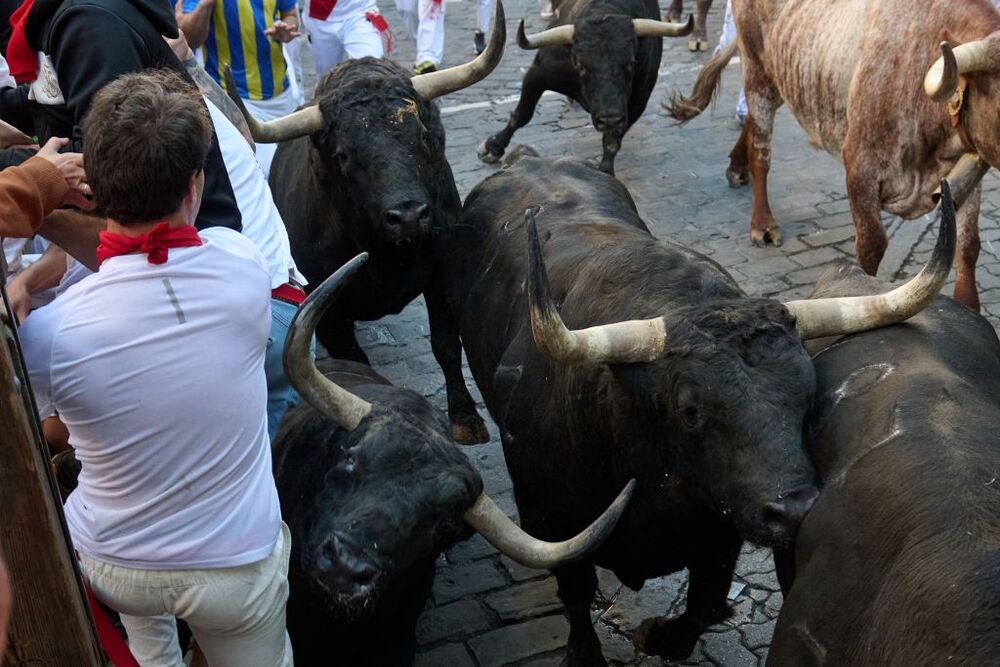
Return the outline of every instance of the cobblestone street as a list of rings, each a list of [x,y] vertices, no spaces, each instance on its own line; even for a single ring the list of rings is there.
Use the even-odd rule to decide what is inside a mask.
[[[730,65],[715,107],[682,128],[664,114],[659,102],[677,88],[687,93],[708,54],[687,52],[686,38],[666,39],[659,80],[645,114],[625,138],[616,163],[617,177],[629,188],[643,216],[656,235],[686,245],[723,265],[749,294],[788,299],[804,297],[831,261],[854,256],[852,225],[841,164],[813,148],[785,108],[777,116],[770,184],[771,202],[785,242],[781,247],[753,248],[749,241],[750,188],[730,189],[724,177],[730,151],[740,132],[733,113],[740,84],[739,65]],[[559,665],[569,629],[551,575],[513,565],[478,536],[449,550],[440,560],[432,600],[418,625],[418,665],[452,667],[514,665]],[[501,128],[515,104],[520,81],[533,55],[516,47],[517,21],[524,16],[528,32],[543,28],[537,0],[511,0],[506,4],[508,43],[503,62],[485,82],[440,100],[447,137],[447,153],[462,197],[498,167],[482,164],[475,155],[478,143]],[[705,634],[691,659],[682,665],[762,666],[782,600],[769,551],[745,545],[730,592],[733,617]],[[397,384],[422,392],[443,409],[445,405],[443,378],[431,352],[424,304],[417,300],[398,315],[358,326],[361,341],[378,371]],[[684,607],[686,573],[651,581],[638,593],[621,585],[610,572],[601,571],[600,595],[592,613],[608,660],[615,665],[661,665],[665,662],[635,653],[630,634],[648,616],[679,613]],[[515,135],[512,145],[527,144],[543,155],[570,155],[597,163],[602,143],[586,112],[550,92],[543,97],[533,121]],[[1000,323],[1000,183],[992,172],[984,183],[979,287],[985,314]],[[913,221],[885,218],[891,241],[879,276],[894,282],[913,273],[926,259],[933,242],[935,214]],[[517,512],[495,425],[490,421],[491,443],[463,449],[482,473],[487,492],[513,517]],[[476,4],[468,0],[447,3],[446,66],[471,59]],[[389,2],[381,6],[397,35],[396,59],[410,67],[415,44],[402,36],[402,22]],[[725,1],[717,0],[708,19],[710,44],[718,41]]]

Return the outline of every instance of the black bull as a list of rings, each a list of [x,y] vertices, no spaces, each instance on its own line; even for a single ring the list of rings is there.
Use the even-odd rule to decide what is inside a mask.
[[[1000,438],[1000,342],[988,320],[949,299],[942,297],[905,324],[823,343],[814,359],[817,378],[817,406],[806,422],[806,445],[824,484],[823,492],[803,524],[795,545],[795,561],[777,558],[783,586],[794,577],[778,621],[768,663],[777,665],[984,665],[997,663],[1000,644]],[[843,267],[821,280],[818,296],[870,295],[884,286],[858,269]]]
[[[485,141],[479,148],[479,157],[487,162],[496,162],[504,153],[515,131],[530,122],[542,92],[552,90],[574,99],[590,114],[595,127],[603,136],[603,155],[600,165],[602,171],[613,174],[615,157],[626,132],[642,115],[656,82],[662,51],[661,37],[688,35],[695,25],[692,18],[685,24],[659,23],[659,9],[655,0],[564,0],[559,6],[559,16],[545,32],[529,36],[524,35],[523,20],[519,26],[518,41],[522,49],[540,49],[524,78],[520,99],[505,128]]]
[[[274,471],[284,520],[288,523],[292,537],[289,577],[288,627],[298,665],[405,665],[413,660],[415,625],[433,583],[434,563],[442,550],[476,531],[510,558],[529,567],[546,568],[584,557],[608,535],[620,517],[635,485],[631,483],[595,522],[570,540],[549,544],[526,535],[482,493],[482,479],[452,439],[447,418],[418,393],[393,386],[362,363],[326,360],[319,371],[310,358],[309,343],[318,320],[365,260],[361,254],[315,290],[293,321],[285,352],[286,373],[306,403],[289,412],[274,443]]]
[[[426,301],[433,353],[445,376],[449,413],[457,441],[468,444],[488,441],[488,433],[464,382],[456,317],[446,299],[441,267],[450,260],[444,253],[445,243],[460,214],[461,202],[445,152],[445,132],[434,99],[482,80],[500,62],[506,37],[502,2],[498,2],[488,49],[471,63],[412,78],[407,70],[387,59],[363,58],[342,63],[322,78],[315,92],[316,103],[282,119],[262,123],[246,117],[257,142],[280,142],[271,167],[270,186],[288,232],[293,257],[312,287],[361,251],[368,251],[371,257],[360,279],[345,291],[336,310],[317,329],[318,338],[335,358],[368,362],[355,337],[355,320],[373,320],[398,312],[422,293]]]
[[[813,370],[802,339],[885,324],[913,314],[934,297],[947,275],[954,244],[954,216],[945,221],[932,264],[918,279],[878,300],[781,303],[746,297],[720,267],[703,256],[652,238],[623,185],[577,161],[523,157],[476,187],[467,199],[453,257],[460,258],[451,284],[463,290],[462,336],[470,367],[500,433],[522,522],[530,532],[553,540],[581,527],[631,476],[639,480],[635,496],[614,534],[589,560],[554,570],[572,623],[568,647],[571,664],[603,664],[589,609],[597,584],[593,564],[612,569],[622,582],[638,590],[645,580],[688,567],[690,580],[686,612],[678,619],[648,619],[633,638],[640,650],[674,659],[687,657],[704,628],[729,615],[725,597],[743,537],[764,545],[786,543],[815,498],[814,473],[801,445],[801,426],[813,389]],[[526,207],[537,209],[537,237],[530,245],[530,267],[525,255],[533,227],[524,223]]]

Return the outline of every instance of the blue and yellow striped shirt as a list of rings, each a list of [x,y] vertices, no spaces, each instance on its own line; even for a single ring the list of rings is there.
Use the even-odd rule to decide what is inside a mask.
[[[240,96],[250,100],[267,100],[284,92],[289,84],[281,45],[263,34],[283,13],[291,12],[296,6],[296,0],[216,0],[207,38],[202,50],[206,72],[221,84],[221,69],[224,64],[230,65]],[[196,8],[199,0],[184,0],[183,11],[188,14]]]

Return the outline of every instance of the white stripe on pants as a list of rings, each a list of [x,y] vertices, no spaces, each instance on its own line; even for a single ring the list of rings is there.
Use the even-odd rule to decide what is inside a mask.
[[[292,667],[292,648],[285,627],[285,609],[288,596],[287,576],[291,542],[287,526],[283,522],[272,554],[262,561],[239,567],[192,570],[141,570],[107,563],[80,553],[79,560],[84,576],[97,598],[121,614],[121,621],[127,632],[131,652],[142,667],[183,667],[177,635],[175,616],[187,622],[211,667]]]
[[[290,88],[280,94],[267,100],[244,100],[245,105],[250,114],[260,121],[267,121],[282,117],[295,111],[297,106],[295,98]],[[270,165],[277,147],[277,143],[256,143],[256,157],[264,173],[265,179],[269,176]]]
[[[444,35],[444,22],[445,4],[444,0],[439,4],[431,0],[396,0],[396,6],[399,11],[408,35],[416,41],[417,51],[415,62],[418,64],[428,60],[438,66],[443,62]]]
[[[367,56],[378,58],[384,57],[383,43],[380,34],[362,12],[357,12],[342,18],[320,20],[305,16],[304,25],[309,35],[310,48],[316,67],[317,78],[344,60],[361,58]]]

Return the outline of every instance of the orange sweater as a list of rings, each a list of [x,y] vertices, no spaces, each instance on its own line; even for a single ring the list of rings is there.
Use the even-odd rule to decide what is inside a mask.
[[[48,214],[61,205],[68,191],[69,187],[58,169],[50,162],[42,158],[32,157],[21,165],[11,167],[0,171],[0,236],[20,238],[26,238],[32,236]]]

